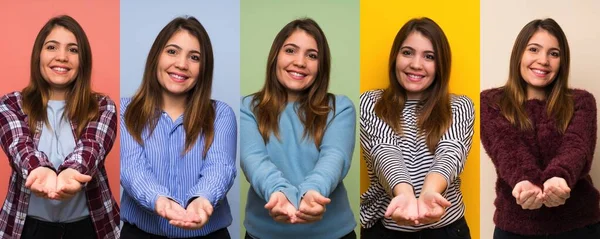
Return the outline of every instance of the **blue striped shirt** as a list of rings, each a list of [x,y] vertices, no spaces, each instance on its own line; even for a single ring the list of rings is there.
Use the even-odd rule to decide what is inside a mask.
[[[203,236],[230,225],[232,218],[226,194],[233,184],[236,173],[236,140],[237,130],[235,114],[231,108],[223,102],[215,101],[216,117],[214,124],[214,140],[205,159],[202,159],[204,144],[204,138],[199,138],[188,152],[183,154],[185,143],[185,132],[183,126],[183,115],[174,121],[163,111],[153,132],[149,137],[147,128],[142,132],[143,145],[138,144],[126,129],[124,121],[124,114],[130,101],[129,97],[121,100],[120,121],[121,143],[120,147],[121,169],[121,184],[123,188],[123,194],[121,200],[121,216],[122,220],[136,226],[146,232],[162,236],[179,238]],[[196,230],[187,230],[175,227],[169,224],[167,220],[155,214],[155,202],[160,195],[173,199],[185,208],[190,201],[197,197],[204,197],[212,203],[214,211],[209,221],[203,228]]]

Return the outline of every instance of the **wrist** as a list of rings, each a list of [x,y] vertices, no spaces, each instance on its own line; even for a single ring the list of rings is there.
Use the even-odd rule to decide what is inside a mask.
[[[393,191],[394,197],[402,195],[405,196],[411,197],[415,197],[413,186],[407,183],[401,183],[395,186],[394,185]]]

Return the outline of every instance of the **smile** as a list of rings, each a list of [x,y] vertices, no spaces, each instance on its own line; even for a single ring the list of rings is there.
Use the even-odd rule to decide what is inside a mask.
[[[293,79],[298,80],[302,80],[308,75],[306,74],[294,71],[287,71],[288,75]]]
[[[534,75],[540,77],[545,77],[549,72],[550,71],[545,71],[543,70],[530,68]]]
[[[170,78],[175,81],[178,82],[182,82],[188,79],[189,77],[187,76],[174,73],[169,73]]]
[[[426,75],[421,75],[409,73],[405,73],[405,76],[406,74],[408,80],[411,81],[416,82],[422,80],[425,76]]]
[[[70,68],[57,66],[54,66],[50,67],[51,70],[57,74],[65,74],[71,70]]]

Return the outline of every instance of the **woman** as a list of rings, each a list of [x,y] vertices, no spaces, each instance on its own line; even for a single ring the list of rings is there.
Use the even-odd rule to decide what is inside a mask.
[[[474,118],[474,107],[472,101],[465,96],[449,95],[448,88],[451,65],[451,51],[445,35],[440,27],[429,18],[410,19],[397,33],[391,51],[389,61],[389,87],[383,90],[367,91],[361,95],[361,144],[369,171],[370,185],[368,189],[361,197],[361,210],[362,238],[470,238],[469,229],[464,218],[465,207],[462,201],[459,175],[463,169],[472,141]]]
[[[600,223],[599,193],[594,187],[589,174],[596,142],[596,105],[594,97],[584,90],[568,89],[568,81],[570,58],[569,47],[565,34],[557,23],[551,19],[538,19],[527,24],[518,35],[512,50],[508,81],[504,87],[487,90],[481,93],[482,140],[483,146],[495,165],[498,176],[496,187],[495,213],[494,218],[496,226],[493,238],[539,238],[549,236],[553,238],[600,238]]]
[[[13,92],[0,98],[0,141],[13,170],[10,180],[9,191],[0,215],[0,235],[5,238],[119,238],[119,208],[112,195],[108,182],[104,161],[112,147],[116,136],[116,107],[112,100],[91,90],[92,56],[87,36],[79,24],[70,16],[59,16],[49,20],[38,33],[32,49],[30,83],[20,92]]]
[[[342,182],[349,170],[354,146],[355,112],[352,102],[346,96],[336,96],[327,92],[329,83],[330,63],[330,53],[327,41],[320,27],[311,19],[298,19],[287,24],[274,39],[268,58],[266,82],[260,91],[242,99],[241,118],[241,166],[252,188],[248,193],[248,199],[244,224],[247,231],[246,238],[356,238],[353,229],[356,225],[349,204],[345,187]]]
[[[122,201],[124,225],[120,238],[231,238],[226,228],[231,224],[232,218],[226,194],[233,184],[236,172],[235,164],[237,133],[235,115],[226,103],[210,99],[213,73],[213,55],[211,43],[207,32],[197,19],[189,17],[174,19],[163,28],[155,40],[149,52],[141,85],[133,97],[121,100],[121,184],[124,190]]]

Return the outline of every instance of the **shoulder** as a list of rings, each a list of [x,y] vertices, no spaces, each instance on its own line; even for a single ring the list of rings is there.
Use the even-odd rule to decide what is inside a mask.
[[[481,92],[480,94],[480,98],[482,103],[484,102],[488,103],[497,102],[502,96],[504,92],[504,89],[502,88],[491,88],[493,89],[488,89]]]
[[[242,96],[241,98],[241,102],[240,107],[242,111],[245,110],[250,110],[251,112],[252,103],[254,99],[254,95],[252,94],[253,95]]]
[[[336,111],[338,111],[338,112],[343,109],[347,109],[350,108],[354,109],[354,105],[351,99],[348,97],[344,95],[334,95],[335,99],[335,103]],[[341,110],[338,110],[339,109]]]
[[[217,100],[212,99],[214,100],[212,100],[215,110],[217,116],[235,116],[235,114],[233,110],[227,103]]]
[[[464,95],[456,95],[452,94],[451,97],[451,105],[452,109],[466,109],[470,111],[473,111],[474,107],[474,103],[473,102],[468,96]]]
[[[377,90],[373,90],[367,91],[365,92],[360,95],[360,104],[361,110],[366,110],[364,109],[370,108],[380,99],[383,93],[383,89],[375,89]]]
[[[21,108],[22,96],[21,92],[17,91],[3,95],[0,99],[0,106],[4,107],[8,107],[13,109],[17,108]]]
[[[120,98],[120,111],[123,116],[128,106],[131,102],[131,98],[129,97],[125,98]]]
[[[100,107],[109,107],[107,108],[112,109],[116,112],[116,105],[112,99],[111,99],[106,95],[100,94],[96,94],[96,99]]]
[[[592,94],[587,91],[580,89],[570,89],[570,92],[574,102],[575,108],[575,110],[580,109],[585,109],[589,110],[591,109],[596,110],[596,102],[595,98]]]

